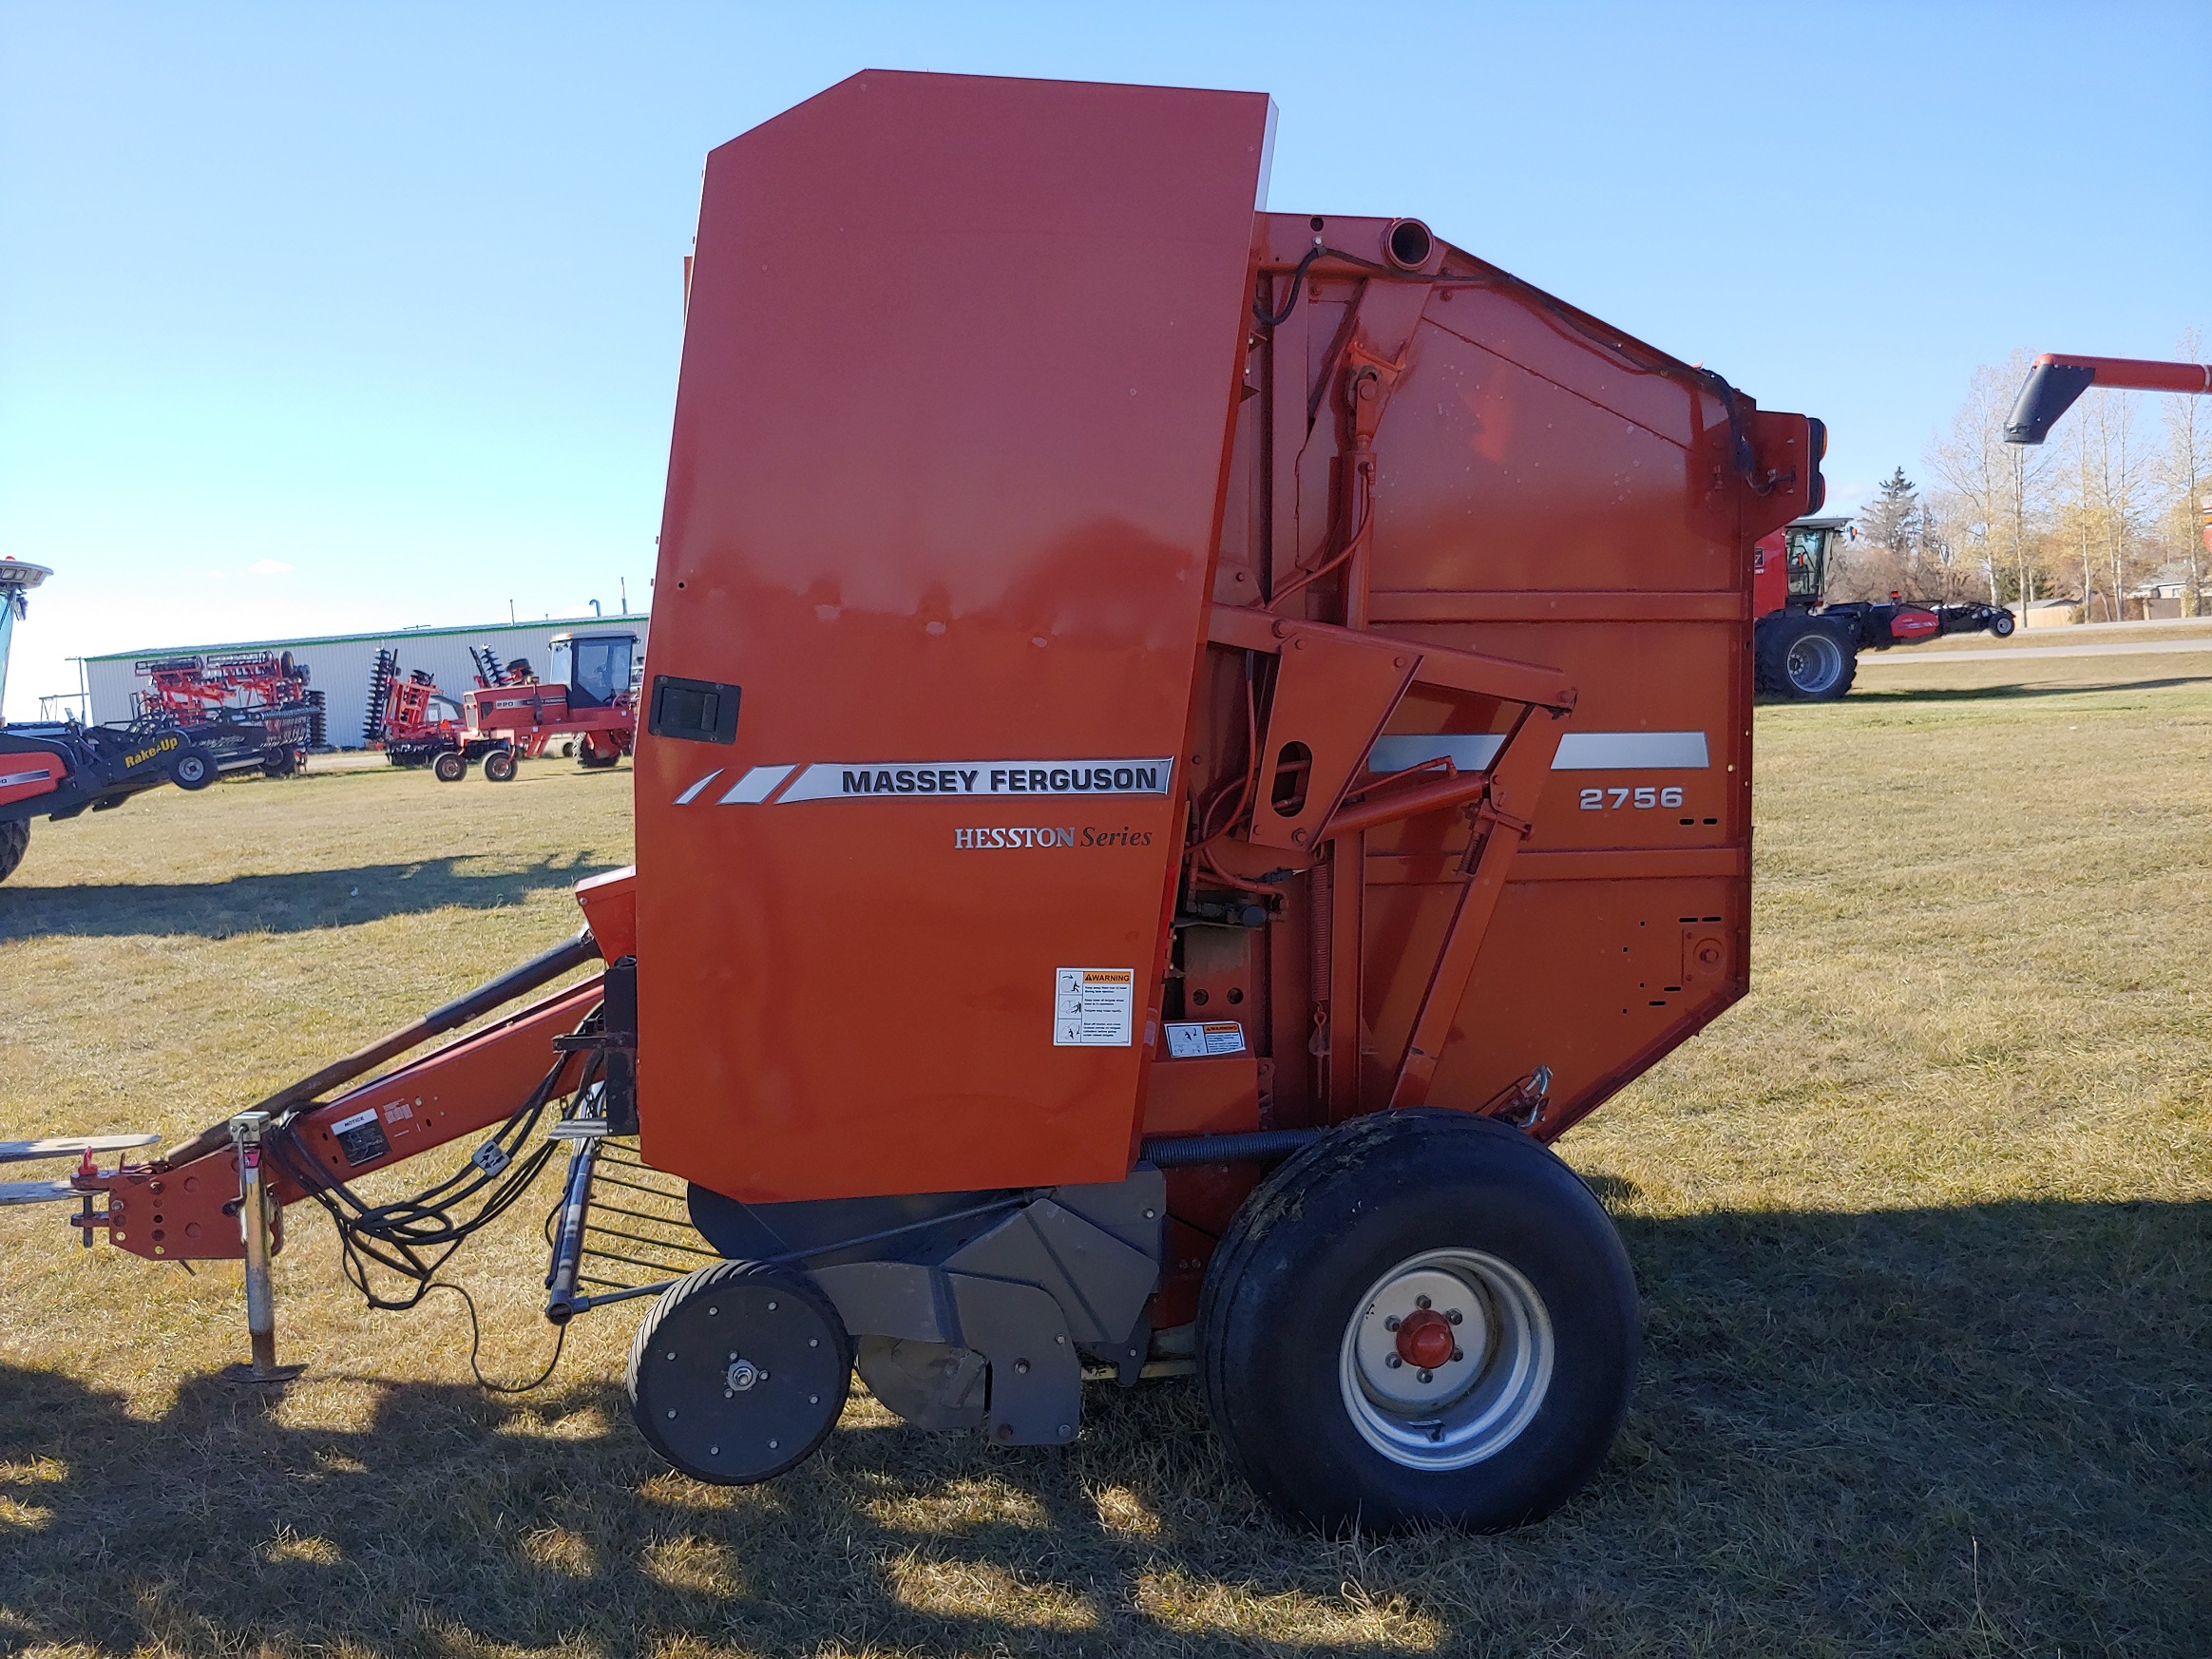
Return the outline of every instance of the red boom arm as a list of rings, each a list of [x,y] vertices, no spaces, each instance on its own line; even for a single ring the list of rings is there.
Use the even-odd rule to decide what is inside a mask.
[[[2212,365],[2054,353],[2046,353],[2036,358],[2004,429],[2007,443],[2040,445],[2057,419],[2092,385],[2113,389],[2203,394],[2212,392]]]

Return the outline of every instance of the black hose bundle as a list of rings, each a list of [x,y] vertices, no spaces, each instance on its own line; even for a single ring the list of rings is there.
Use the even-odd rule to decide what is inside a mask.
[[[431,1287],[436,1274],[461,1245],[517,1203],[560,1148],[551,1137],[525,1152],[568,1060],[563,1054],[522,1104],[457,1172],[419,1193],[387,1203],[370,1204],[308,1155],[288,1131],[297,1113],[288,1114],[269,1140],[283,1170],[328,1211],[339,1240],[343,1270],[372,1309],[404,1310],[417,1306]],[[381,1295],[369,1279],[372,1264],[412,1285],[410,1292]],[[580,1096],[596,1080],[600,1058],[591,1053],[574,1092]],[[580,1036],[596,1026],[597,1010],[577,1028]],[[473,1200],[475,1209],[460,1213]]]

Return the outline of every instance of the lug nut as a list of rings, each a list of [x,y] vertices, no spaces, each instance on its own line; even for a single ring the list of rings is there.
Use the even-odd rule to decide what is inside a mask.
[[[1418,1373],[1418,1381],[1424,1384],[1431,1382],[1435,1380],[1433,1371],[1423,1369]]]
[[[1386,1367],[1394,1369],[1401,1367],[1403,1363],[1401,1357],[1394,1352],[1385,1357],[1384,1363]]]
[[[1384,1328],[1389,1331],[1395,1331],[1400,1328],[1402,1322],[1398,1316],[1387,1316],[1384,1322]]]
[[[1432,1306],[1431,1299],[1425,1295],[1418,1295],[1416,1299],[1416,1306],[1421,1309],[1427,1309]]]
[[[1462,1362],[1465,1357],[1463,1350],[1455,1346],[1450,1359],[1455,1363]]]

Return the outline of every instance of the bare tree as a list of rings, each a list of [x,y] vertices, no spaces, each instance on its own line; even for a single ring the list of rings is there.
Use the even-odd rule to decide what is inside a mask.
[[[2031,362],[2026,351],[2015,351],[2004,364],[1977,367],[1948,433],[1931,445],[1926,460],[1955,499],[1951,505],[1955,535],[1965,543],[1964,553],[1986,572],[1993,603],[2005,602],[2001,588],[2010,587],[2010,598],[2022,607],[2036,599],[2039,580],[2039,533],[2045,513],[2050,457],[2045,448],[2005,444],[2002,428]]]
[[[2127,395],[2091,388],[2063,442],[2062,521],[2069,550],[2082,571],[2084,620],[2097,620],[2101,597],[2104,620],[2122,620],[2124,597],[2140,571],[2148,470]]]
[[[2207,526],[2204,516],[2208,493],[2212,493],[2212,424],[2201,396],[2172,395],[2164,399],[2164,447],[2158,473],[2170,497],[2164,516],[2171,540],[2177,544],[2183,577],[2180,614],[2189,618],[2200,614]],[[2179,339],[2179,354],[2183,361],[2203,361],[2203,334],[2192,326]]]
[[[2079,572],[2082,621],[2094,620],[2098,540],[2094,531],[2098,444],[2092,435],[2096,410],[2103,400],[2093,392],[2074,410],[2070,425],[2061,424],[2058,498],[2058,539]]]

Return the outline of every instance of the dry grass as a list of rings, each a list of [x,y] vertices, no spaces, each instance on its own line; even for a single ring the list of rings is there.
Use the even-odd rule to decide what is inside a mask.
[[[278,1268],[282,1342],[310,1376],[271,1401],[212,1378],[243,1345],[236,1269],[181,1270],[74,1249],[57,1208],[0,1214],[0,1652],[559,1656],[890,1653],[2191,1654],[2212,1649],[2212,668],[2180,656],[1898,667],[1840,706],[1761,711],[1757,995],[1566,1142],[1619,1215],[1646,1294],[1649,1341],[1633,1415],[1611,1464],[1563,1516],[1519,1535],[1325,1545],[1278,1529],[1222,1466],[1190,1391],[1175,1383],[1096,1396],[1075,1449],[1010,1454],[906,1429],[862,1398],[823,1457],[773,1488],[709,1491],[664,1473],[630,1433],[617,1382],[628,1315],[586,1318],[546,1389],[505,1401],[467,1384],[465,1321],[451,1297],[399,1318],[350,1306],[319,1219],[299,1228]],[[507,790],[371,772],[151,795],[110,816],[37,829],[29,860],[0,895],[0,1119],[11,1133],[197,1126],[290,1072],[532,950],[571,925],[568,883],[627,855],[626,782],[542,762]],[[487,1369],[520,1377],[543,1361],[535,1215],[521,1215],[465,1261],[487,1314]]]

